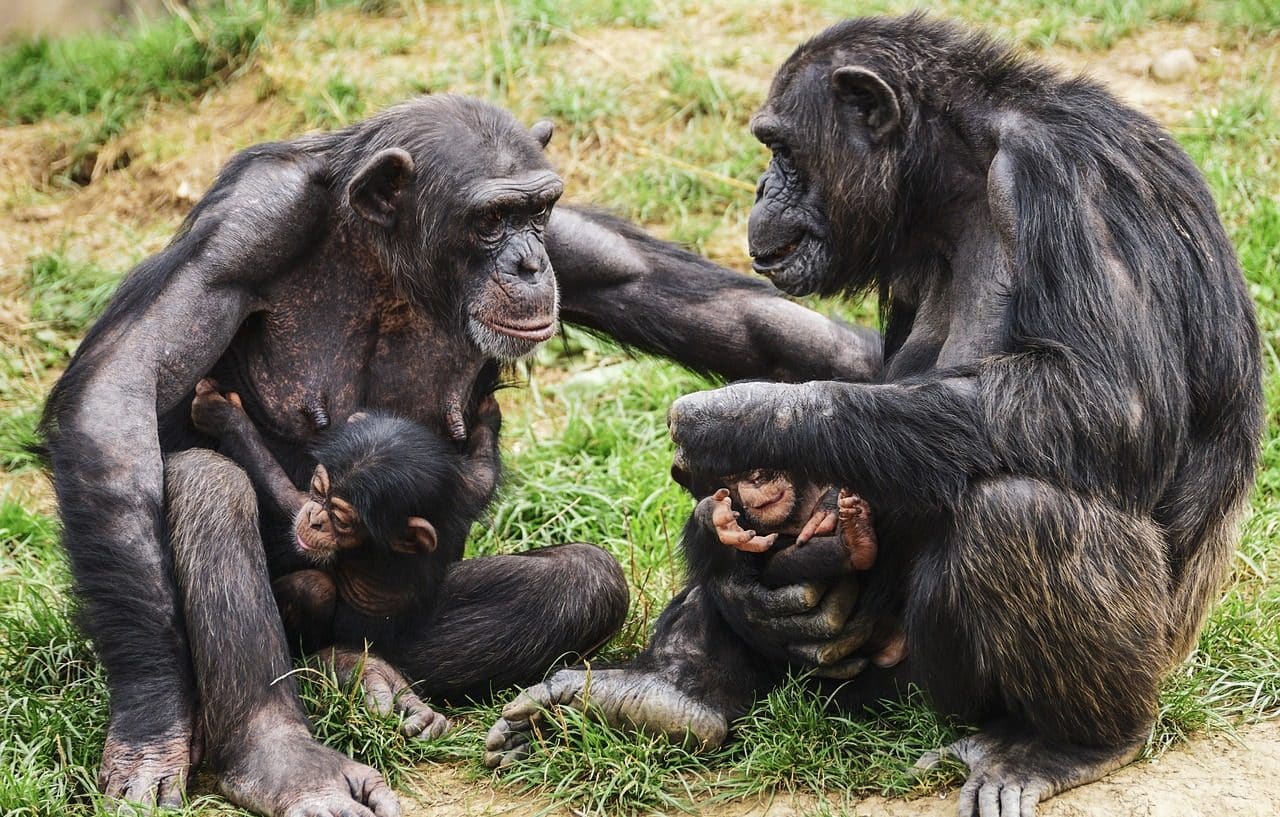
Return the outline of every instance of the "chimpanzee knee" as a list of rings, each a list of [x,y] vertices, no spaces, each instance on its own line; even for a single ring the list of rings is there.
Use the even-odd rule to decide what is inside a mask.
[[[530,559],[542,559],[552,563],[537,569],[546,571],[548,582],[558,582],[561,591],[571,588],[577,600],[574,604],[562,604],[556,610],[559,620],[553,627],[570,638],[572,650],[585,657],[603,645],[621,628],[629,609],[629,590],[622,568],[614,557],[602,548],[587,543],[570,543],[529,552]]]
[[[553,666],[577,662],[602,646],[623,624],[629,605],[629,593],[621,568],[611,555],[595,546],[577,543],[549,547],[518,554],[467,559],[449,566],[436,607],[420,634],[383,647],[380,654],[416,682],[415,688],[427,696],[448,699],[485,696],[494,689],[539,682]]]
[[[1007,715],[1030,724],[1045,737],[1079,743],[1116,745],[1136,739],[1150,725],[1160,675],[1169,662],[1168,572],[1160,532],[1150,521],[1038,480],[1006,477],[976,483],[958,505],[945,543],[921,556],[915,567],[908,619],[911,653],[933,698],[944,708],[975,720]]]
[[[171,542],[177,558],[186,559],[198,555],[198,548],[220,547],[238,544],[262,550],[257,533],[257,502],[255,492],[247,474],[231,460],[207,449],[191,449],[166,456],[164,464],[166,503],[171,529]],[[246,542],[242,535],[247,525],[255,532]],[[199,533],[199,542],[190,538]]]

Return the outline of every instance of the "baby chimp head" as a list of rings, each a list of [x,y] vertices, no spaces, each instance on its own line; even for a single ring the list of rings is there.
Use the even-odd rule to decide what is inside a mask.
[[[295,519],[296,543],[303,554],[323,564],[343,552],[365,547],[384,553],[423,554],[435,551],[437,544],[437,529],[426,517],[447,514],[461,476],[461,457],[452,444],[416,423],[387,413],[358,414],[348,423],[329,432],[312,449],[317,462],[310,484],[311,495]]]

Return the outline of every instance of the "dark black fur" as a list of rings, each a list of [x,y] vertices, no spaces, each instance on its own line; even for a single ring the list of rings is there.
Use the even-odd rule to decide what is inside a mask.
[[[879,291],[885,328],[883,369],[866,383],[742,384],[680,399],[669,414],[673,435],[689,468],[721,475],[774,467],[816,484],[853,485],[874,509],[881,554],[851,625],[886,612],[906,619],[910,671],[940,706],[984,728],[955,748],[972,772],[959,798],[961,814],[1030,815],[1040,800],[1100,776],[1133,756],[1153,724],[1160,681],[1192,647],[1231,558],[1238,518],[1254,476],[1263,419],[1258,334],[1247,288],[1202,176],[1168,133],[1088,79],[1062,78],[980,34],[918,15],[842,22],[800,46],[780,70],[752,130],[774,152],[751,215],[750,242],[758,270],[792,293]],[[734,667],[701,659],[728,626],[763,652],[780,646],[774,623],[757,611],[751,626],[720,582],[696,589],[722,601],[692,607],[687,593],[667,611],[685,623],[662,625],[639,662],[645,678],[683,678],[681,689],[715,708],[716,678],[736,684]],[[629,691],[628,712],[662,711],[669,696],[647,680]],[[884,674],[867,671],[848,690],[880,686]],[[707,615],[700,630],[686,620]]]
[[[483,508],[456,506],[463,473],[463,458],[456,446],[412,421],[382,412],[370,412],[364,419],[339,426],[319,438],[310,451],[317,462],[325,465],[331,481],[331,491],[352,504],[368,536],[364,543],[389,553],[392,541],[404,534],[405,520],[416,515],[433,523],[442,540],[455,541],[464,535]]]
[[[843,22],[800,47],[781,69],[754,129],[776,152],[752,217],[752,246],[762,270],[795,292],[879,290],[885,322],[885,363],[879,386],[820,385],[680,404],[672,411],[676,440],[700,467],[727,474],[748,467],[791,468],[819,482],[856,485],[876,510],[887,547],[920,554],[895,583],[910,581],[905,613],[915,670],[939,705],[981,724],[1004,723],[970,745],[971,776],[962,811],[987,787],[1020,779],[1034,801],[1104,773],[1107,765],[1075,746],[1109,747],[1113,764],[1130,755],[1154,718],[1159,680],[1190,649],[1230,559],[1236,518],[1253,479],[1261,424],[1258,337],[1247,289],[1203,178],[1167,132],[1090,81],[1058,77],[981,35],[914,16]],[[891,90],[883,99],[869,82],[838,82],[837,70],[850,65],[875,73]],[[835,421],[775,424],[779,417],[835,417]],[[886,133],[876,129],[895,106],[901,120]],[[798,239],[801,251],[779,253]]]
[[[566,319],[730,377],[855,377],[879,363],[879,342],[775,297],[759,285],[597,214],[541,210],[559,190],[539,144],[549,131],[530,132],[507,114],[476,100],[434,94],[336,132],[250,148],[233,157],[166,247],[130,273],[52,391],[43,421],[68,553],[87,629],[105,666],[113,710],[101,777],[107,793],[180,801],[197,710],[196,688],[210,752],[221,758],[221,785],[230,798],[261,811],[349,808],[352,787],[367,806],[373,773],[311,742],[287,672],[286,643],[271,600],[261,538],[245,526],[275,512],[252,501],[252,486],[224,459],[202,451],[165,466],[178,452],[213,443],[190,425],[193,386],[206,375],[242,397],[246,412],[295,484],[312,471],[307,446],[324,426],[341,424],[359,406],[391,411],[456,440],[466,436],[464,402],[493,360],[508,361],[531,350],[535,342],[476,328],[476,320],[554,320],[557,282]],[[597,646],[626,615],[625,584],[614,560],[585,544],[454,563],[446,573],[430,628],[414,646],[426,689],[471,690],[538,678],[557,657]],[[476,189],[512,183],[541,190],[541,205],[503,208],[501,225],[483,227],[496,207],[475,200]],[[212,545],[204,539],[231,507],[242,508],[230,540]],[[182,531],[173,530],[165,507],[181,506]],[[563,587],[575,589],[573,604],[565,604]],[[174,541],[186,547],[175,566]]]

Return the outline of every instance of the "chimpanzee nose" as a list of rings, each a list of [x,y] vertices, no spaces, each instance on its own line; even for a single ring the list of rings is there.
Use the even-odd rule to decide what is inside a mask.
[[[538,254],[532,253],[528,253],[521,256],[518,263],[518,268],[521,272],[534,273],[541,271],[542,265],[542,259]]]

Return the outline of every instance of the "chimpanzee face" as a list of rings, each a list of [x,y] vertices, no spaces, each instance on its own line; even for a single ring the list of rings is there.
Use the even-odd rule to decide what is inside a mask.
[[[404,147],[389,147],[375,153],[349,182],[347,200],[354,211],[378,228],[380,251],[399,286],[419,308],[450,321],[484,356],[506,362],[524,357],[556,332],[560,296],[545,246],[545,233],[551,211],[564,188],[542,152],[551,135],[550,123],[541,122],[527,129],[501,110],[475,100],[444,96],[427,98],[402,108],[389,136]]]
[[[893,208],[896,192],[893,188],[895,155],[885,144],[897,132],[900,117],[896,95],[875,73],[863,67],[842,65],[829,54],[821,58],[797,52],[778,74],[765,105],[752,120],[752,133],[774,154],[760,181],[749,221],[749,245],[754,268],[789,294],[831,293],[870,280],[868,270],[876,254],[876,241]]]
[[[361,543],[360,520],[354,507],[348,502],[332,493],[330,479],[327,471],[323,465],[317,465],[311,480],[309,497],[295,518],[295,541],[300,553],[318,563],[323,564],[329,562],[341,551],[359,547]]]
[[[554,334],[558,318],[559,296],[554,273],[545,248],[545,234],[551,211],[563,188],[560,179],[550,170],[532,170],[513,177],[489,179],[476,185],[466,204],[466,231],[470,237],[470,259],[464,281],[464,305],[467,335],[484,354],[499,360],[514,360],[527,355]]]
[[[797,493],[793,482],[788,475],[782,472],[758,469],[740,477],[731,482],[729,489],[732,497],[743,509],[752,522],[766,529],[776,528],[790,520],[797,505]]]

